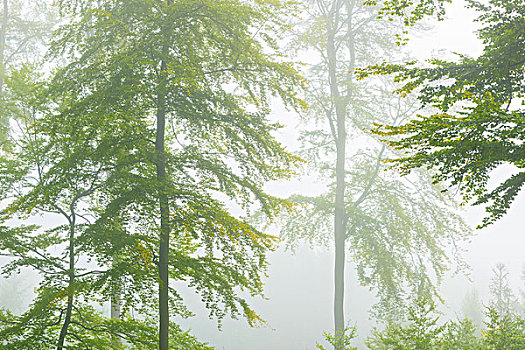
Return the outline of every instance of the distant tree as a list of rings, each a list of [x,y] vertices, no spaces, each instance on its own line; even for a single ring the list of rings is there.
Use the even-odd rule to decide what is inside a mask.
[[[484,324],[484,312],[478,292],[474,285],[473,284],[469,290],[466,293],[461,306],[461,310],[462,316],[472,321],[474,325],[481,326]]]
[[[344,330],[345,266],[348,254],[356,263],[360,283],[372,287],[378,293],[380,301],[375,307],[376,315],[384,319],[398,318],[407,293],[416,294],[421,281],[434,274],[439,279],[446,268],[447,246],[452,246],[455,239],[461,240],[470,232],[455,211],[448,206],[454,201],[431,185],[430,178],[422,172],[410,179],[401,179],[397,174],[385,172],[384,160],[393,152],[362,130],[371,128],[374,123],[400,123],[416,111],[417,106],[392,95],[386,82],[380,79],[373,82],[357,81],[354,72],[356,68],[377,62],[380,58],[395,54],[396,33],[402,34],[403,28],[398,19],[390,21],[376,18],[382,13],[382,6],[367,6],[355,0],[333,1],[305,1],[305,14],[298,25],[296,45],[310,55],[312,62],[306,74],[310,84],[307,96],[311,109],[303,116],[307,123],[302,133],[303,149],[302,155],[309,163],[308,170],[317,172],[327,188],[326,192],[316,197],[297,195],[290,198],[299,204],[299,210],[290,217],[286,217],[282,235],[292,245],[301,239],[313,244],[333,245],[335,249],[334,276],[334,327],[336,334]],[[434,292],[432,283],[424,283],[428,296]]]
[[[522,264],[521,275],[521,282],[522,284],[520,289],[519,290],[519,313],[522,318],[525,318],[525,263],[523,266]]]
[[[33,274],[24,273],[23,275],[16,275],[10,278],[5,278],[4,276],[0,276],[0,307],[13,313],[18,315],[24,312],[28,303],[29,303],[33,296],[33,286],[35,275]],[[1,252],[0,256],[2,256]]]
[[[414,91],[423,104],[434,108],[435,113],[422,114],[412,121],[398,126],[386,125],[376,130],[379,135],[396,138],[389,139],[389,145],[409,153],[395,160],[394,164],[405,174],[423,167],[433,169],[435,181],[444,181],[451,187],[456,187],[461,190],[465,201],[473,201],[474,205],[485,205],[488,215],[478,227],[484,227],[496,221],[506,213],[525,182],[525,173],[523,169],[525,162],[524,142],[525,138],[524,110],[521,101],[523,97],[525,37],[522,32],[525,9],[525,0],[491,0],[484,2],[468,0],[466,4],[480,13],[477,20],[484,26],[477,32],[484,45],[484,51],[479,57],[475,58],[460,54],[455,62],[438,59],[430,59],[428,68],[417,68],[414,62],[403,65],[382,64],[364,71],[362,77],[372,73],[394,73],[396,80],[405,84],[396,91],[403,95]],[[493,170],[504,164],[510,165],[513,169],[504,181],[494,188],[487,186]]]
[[[490,306],[494,311],[503,316],[510,314],[516,314],[517,312],[518,301],[513,292],[509,284],[508,271],[505,265],[499,262],[492,270],[493,274],[489,287],[491,299],[490,302]]]
[[[45,51],[46,42],[50,37],[55,20],[55,14],[50,1],[42,0],[36,0],[32,1],[24,0],[2,0],[0,16],[1,20],[0,35],[0,63],[2,70],[0,77],[0,92],[3,92],[4,81],[4,77],[12,66],[19,68],[21,63],[36,62],[41,58]]]
[[[54,13],[49,1],[43,0],[36,0],[32,1],[24,0],[1,0],[0,7],[0,98],[5,100],[5,79],[10,73],[10,69],[18,69],[24,64],[40,62],[45,51],[46,43],[50,37],[55,20]],[[10,127],[10,113],[4,110],[0,110],[0,148],[5,147]]]

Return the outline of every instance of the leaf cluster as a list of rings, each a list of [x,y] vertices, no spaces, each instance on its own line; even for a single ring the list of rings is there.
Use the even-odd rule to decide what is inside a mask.
[[[382,64],[361,72],[362,78],[370,74],[395,74],[395,79],[404,85],[396,91],[403,95],[414,91],[422,104],[430,106],[439,112],[428,115],[422,115],[410,122],[400,126],[383,125],[377,128],[375,132],[384,138],[395,148],[406,151],[408,155],[395,160],[394,164],[404,173],[422,167],[434,169],[434,181],[446,181],[451,186],[461,188],[465,201],[474,200],[474,204],[485,205],[488,215],[478,227],[487,226],[502,217],[507,211],[522,187],[525,180],[523,172],[523,153],[524,125],[522,103],[523,94],[524,38],[521,31],[525,5],[521,2],[497,1],[484,4],[474,1],[468,3],[481,13],[478,20],[484,26],[477,34],[484,44],[484,52],[477,58],[459,55],[458,60],[453,62],[437,59],[429,60],[430,68],[416,68],[414,61],[404,65]],[[516,170],[495,188],[488,188],[487,183],[493,170],[504,164],[510,165]]]

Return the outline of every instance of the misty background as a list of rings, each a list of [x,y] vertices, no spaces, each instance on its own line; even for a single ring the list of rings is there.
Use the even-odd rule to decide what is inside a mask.
[[[185,328],[190,328],[197,338],[221,349],[242,350],[288,349],[293,350],[314,349],[317,342],[323,342],[322,333],[333,328],[333,248],[313,247],[301,243],[295,251],[286,250],[284,243],[278,250],[269,254],[270,267],[265,285],[266,299],[256,298],[250,300],[253,306],[267,323],[257,328],[250,328],[244,320],[225,319],[219,331],[216,321],[208,319],[208,312],[200,302],[199,296],[189,291],[184,296],[189,308],[196,314],[193,318],[176,320]],[[462,246],[464,259],[470,267],[469,276],[454,274],[454,269],[448,272],[440,290],[445,303],[438,308],[450,319],[461,315],[466,297],[475,289],[485,306],[489,301],[489,286],[493,269],[497,263],[502,263],[508,268],[510,283],[516,293],[525,287],[521,278],[521,272],[525,262],[523,251],[525,236],[522,213],[525,213],[525,195],[522,191],[515,201],[507,215],[489,227],[474,232],[471,242]],[[432,57],[450,57],[450,51],[476,56],[481,52],[482,47],[475,35],[476,25],[473,20],[476,16],[473,10],[466,9],[460,0],[448,5],[446,18],[443,22],[426,21],[427,29],[412,36],[405,49],[410,55],[422,60]],[[347,323],[357,327],[361,346],[362,341],[376,324],[368,317],[370,308],[376,300],[373,292],[358,284],[354,263],[348,261],[346,272],[347,284],[345,298],[346,314],[350,315]],[[38,273],[29,272],[0,280],[0,306],[8,307],[15,313],[21,313],[32,299],[34,288],[38,281]],[[277,138],[292,152],[296,152],[300,147],[298,131],[302,122],[295,113],[287,111],[279,102],[275,102],[272,111],[273,119],[284,126],[277,134]],[[267,184],[268,193],[283,197],[298,193],[310,195],[319,194],[323,188],[315,177],[302,174],[291,181]],[[473,230],[485,215],[483,208],[465,205],[461,213]],[[491,182],[497,183],[501,174],[507,174],[510,169],[503,167],[496,170]],[[278,227],[272,226],[271,233],[278,235]],[[109,313],[109,304],[100,306]]]

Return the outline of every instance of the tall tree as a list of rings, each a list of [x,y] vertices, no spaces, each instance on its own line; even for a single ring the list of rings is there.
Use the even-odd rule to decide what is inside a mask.
[[[159,1],[126,2],[61,1],[61,10],[72,18],[72,22],[62,28],[52,48],[56,55],[68,54],[69,64],[55,76],[51,93],[69,101],[60,113],[65,124],[86,123],[90,125],[124,125],[136,138],[135,148],[123,151],[121,156],[128,160],[128,165],[115,170],[109,177],[100,200],[101,212],[89,236],[93,246],[105,240],[96,234],[106,228],[124,235],[130,233],[139,239],[122,243],[138,245],[152,265],[141,271],[144,291],[158,281],[159,349],[168,348],[169,317],[180,310],[174,303],[181,298],[170,285],[170,280],[185,280],[199,291],[212,315],[222,318],[227,313],[234,317],[244,315],[251,324],[259,319],[243,298],[237,295],[238,287],[256,295],[262,292],[261,276],[266,267],[265,252],[273,246],[273,239],[226,210],[217,192],[248,208],[254,200],[270,216],[283,202],[264,193],[261,186],[265,181],[286,176],[295,158],[286,153],[270,134],[277,126],[268,122],[269,97],[277,94],[289,105],[300,105],[294,93],[301,80],[291,66],[275,54],[281,18],[290,7],[275,1]],[[144,292],[144,303],[151,306],[151,293]],[[122,244],[117,249],[124,250],[133,248]],[[158,277],[152,278],[153,266]]]
[[[525,37],[522,32],[525,9],[525,1],[491,0],[487,2],[468,0],[468,5],[480,13],[477,21],[483,24],[477,35],[484,45],[483,54],[475,58],[460,54],[455,62],[438,59],[430,60],[428,68],[418,68],[415,62],[404,65],[382,64],[364,72],[364,76],[371,72],[394,73],[403,86],[396,91],[402,94],[414,92],[423,104],[434,108],[434,112],[424,113],[412,121],[400,126],[386,126],[377,130],[380,135],[397,137],[388,141],[394,147],[405,150],[408,154],[394,162],[405,174],[422,167],[434,169],[434,181],[444,181],[451,187],[461,189],[465,201],[473,201],[473,205],[485,205],[488,215],[478,227],[484,227],[496,221],[506,213],[525,182],[525,174],[522,170],[524,162],[524,111],[520,102],[523,97]],[[513,169],[504,181],[492,189],[487,184],[492,171],[505,163]]]
[[[307,73],[311,86],[308,97],[312,104],[306,120],[314,118],[318,121],[317,129],[306,128],[303,138],[306,158],[312,162],[323,177],[328,179],[328,192],[316,198],[297,196],[293,199],[302,204],[304,210],[288,221],[284,229],[284,235],[291,239],[302,238],[315,242],[333,242],[335,247],[334,289],[334,327],[336,333],[342,333],[345,327],[344,314],[344,290],[346,251],[350,251],[358,266],[359,278],[363,284],[376,287],[381,300],[376,309],[383,318],[396,317],[394,305],[403,302],[403,290],[410,285],[416,294],[422,280],[428,280],[430,268],[440,277],[445,268],[447,244],[453,243],[453,237],[461,240],[468,231],[457,214],[447,208],[448,198],[441,195],[424,174],[411,180],[402,180],[391,174],[385,174],[383,161],[391,152],[361,131],[378,122],[400,123],[414,112],[417,106],[392,97],[381,79],[371,83],[357,82],[354,74],[355,68],[376,62],[382,56],[387,58],[403,28],[397,21],[377,19],[386,9],[380,6],[375,7],[352,0],[326,1],[308,1],[303,30],[298,36],[298,45],[317,59]],[[372,142],[368,149],[359,145],[367,138]],[[431,284],[426,281],[423,285],[430,288]]]

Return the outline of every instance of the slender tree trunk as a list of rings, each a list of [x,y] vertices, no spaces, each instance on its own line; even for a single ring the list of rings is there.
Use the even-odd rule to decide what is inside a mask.
[[[159,350],[168,350],[169,338],[169,320],[168,285],[169,281],[168,268],[170,224],[169,219],[169,207],[167,191],[167,183],[165,149],[166,101],[166,75],[167,65],[163,56],[160,66],[160,80],[159,89],[157,97],[156,139],[155,144],[157,180],[159,184],[159,199],[161,227],[159,246]],[[167,6],[171,6],[171,1],[167,0]],[[162,54],[167,54],[166,48]]]
[[[335,130],[336,154],[336,185],[334,219],[334,234],[335,250],[334,273],[334,326],[336,335],[343,336],[345,327],[344,302],[345,292],[345,262],[347,227],[347,218],[345,194],[346,180],[345,182],[346,140],[347,136],[346,131],[347,107],[352,95],[351,76],[349,72],[355,67],[355,47],[353,35],[352,19],[355,0],[348,0],[338,1],[334,0],[327,36],[326,56],[328,67],[328,75],[331,99],[335,108],[335,128],[332,124],[332,130]],[[347,78],[339,82],[338,75],[338,59],[336,39],[336,31],[342,21],[346,21],[349,41],[348,45],[350,60],[348,70],[344,73]],[[348,18],[341,18],[340,10],[345,6]],[[339,86],[343,83],[347,84],[344,93],[339,90],[346,85]],[[342,350],[339,345],[334,345],[335,350]]]
[[[337,132],[336,145],[337,158],[336,161],[336,191],[334,221],[335,257],[334,274],[334,324],[336,334],[342,335],[345,327],[344,314],[345,251],[346,229],[345,188],[346,133],[346,104],[340,95],[337,77],[337,61],[335,43],[335,29],[331,29],[328,36],[327,51],[327,55],[329,67],[329,80],[331,96],[334,103],[336,114],[336,128]]]
[[[111,307],[110,314],[112,319],[116,319],[119,320],[121,316],[120,292],[120,291],[118,287],[114,289],[113,293],[115,294],[111,297]]]
[[[73,215],[69,219],[69,267],[68,276],[69,274],[68,292],[67,290],[68,295],[66,311],[64,322],[61,329],[58,341],[57,350],[62,350],[63,348],[69,325],[70,325],[74,298],[75,267],[75,252],[74,248],[75,230],[75,219]]]
[[[6,37],[8,21],[8,0],[3,0],[3,11],[2,26],[0,32],[0,97],[4,91],[4,85],[5,63],[5,55]]]
[[[111,318],[116,320],[120,320],[121,314],[120,291],[120,286],[121,285],[117,284],[113,291],[110,303],[110,314]],[[117,336],[114,335],[112,340],[113,344],[116,348],[121,348],[122,344],[120,340]]]
[[[164,145],[165,139],[165,121],[164,92],[160,92],[158,98],[159,106],[157,112],[157,118],[156,153],[156,158],[157,180],[160,185],[159,199],[161,222],[161,227],[159,247],[159,311],[160,315],[159,324],[159,350],[168,350],[169,311],[168,308],[168,266],[169,244],[170,225],[169,220],[169,210],[168,197],[166,191],[166,174],[165,151]],[[161,74],[165,74],[166,66],[164,60],[161,65]]]

